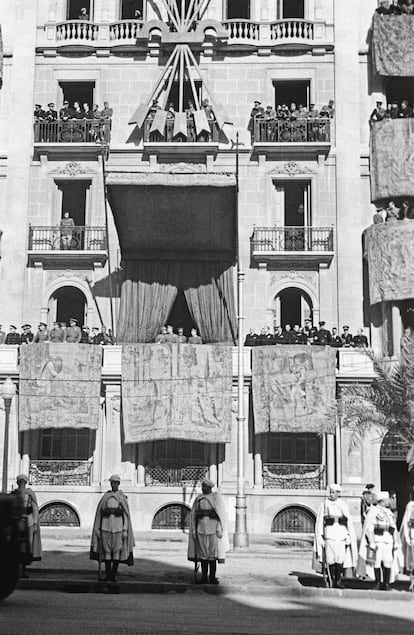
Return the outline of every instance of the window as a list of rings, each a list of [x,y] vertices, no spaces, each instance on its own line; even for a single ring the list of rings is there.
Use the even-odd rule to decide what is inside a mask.
[[[243,19],[250,20],[250,0],[227,0],[226,17],[227,20],[236,19]]]
[[[196,442],[170,439],[163,441],[154,441],[153,446],[152,464],[168,467],[194,465],[205,465],[204,455],[205,445],[200,442]]]
[[[310,81],[306,80],[297,81],[293,80],[293,81],[287,80],[289,81],[275,81],[273,82],[275,93],[275,106],[284,104],[288,106],[294,102],[298,108],[299,105],[303,105],[308,108],[310,104]]]
[[[285,19],[293,18],[300,19],[304,19],[304,0],[278,0],[278,17]]]
[[[169,103],[172,103],[175,111],[179,112],[179,81],[175,80],[172,84],[167,105],[167,108]],[[194,102],[194,99],[192,87],[190,81],[186,80],[183,85],[183,102],[184,110],[186,110],[188,106],[189,101]],[[196,92],[200,104],[202,97],[202,81],[194,81]]]
[[[92,9],[93,9],[91,0],[68,0],[67,5],[67,20],[76,20],[80,19],[81,11],[82,9],[86,9],[86,13],[89,20],[92,20]]]
[[[77,429],[64,428],[60,429],[46,429],[41,431],[40,456],[41,459],[69,460],[88,460],[92,454],[91,441],[91,431],[88,429]]]
[[[400,104],[402,100],[407,99],[411,105],[414,101],[414,79],[407,77],[387,77],[386,94],[387,103],[389,104],[393,102]]]
[[[91,180],[71,180],[69,181],[59,181],[57,185],[61,199],[61,203],[59,223],[61,218],[63,217],[64,212],[68,212],[70,217],[73,219],[75,226],[82,227],[86,225],[86,209],[88,193],[91,184]]]
[[[78,102],[82,108],[82,103],[87,103],[93,111],[95,83],[86,81],[87,82],[79,81],[77,82],[60,82],[60,86],[62,93],[62,101],[67,100],[70,106],[73,106],[74,102]]]
[[[68,323],[70,317],[77,319],[80,326],[86,322],[87,310],[87,301],[83,292],[77,288],[69,285],[63,286],[56,290],[50,297],[48,305],[48,310],[49,328],[54,321]]]
[[[269,433],[268,440],[268,457],[267,462],[272,463],[286,463],[309,464],[321,464],[322,459],[321,440],[317,434],[309,433]]]
[[[311,226],[312,222],[311,213],[311,185],[310,181],[290,180],[292,181],[279,181],[275,182],[275,189],[276,199],[275,214],[276,222],[281,225],[287,227],[295,226],[296,227],[306,227]]]
[[[144,0],[120,0],[120,15],[122,20],[136,20],[143,19],[144,15]]]

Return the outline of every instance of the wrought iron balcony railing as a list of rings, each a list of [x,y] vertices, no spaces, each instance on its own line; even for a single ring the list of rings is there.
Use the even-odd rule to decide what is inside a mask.
[[[145,467],[145,485],[151,487],[161,486],[162,487],[171,487],[182,486],[195,487],[200,485],[207,472],[208,468],[207,466],[187,466],[179,468],[160,467],[156,466],[152,467]]]
[[[31,483],[35,485],[90,485],[91,481],[92,466],[93,461],[63,460],[37,460],[30,462],[29,478]]]
[[[58,120],[51,122],[36,121],[34,124],[34,143],[64,144],[69,143],[110,143],[110,121],[104,121],[97,119],[72,119],[67,121]]]
[[[29,251],[41,252],[50,251],[66,251],[70,250],[85,251],[90,251],[94,252],[107,250],[107,237],[105,227],[100,227],[70,226],[66,227],[60,226],[33,226],[29,225],[29,240],[28,247]]]
[[[277,463],[263,463],[263,488],[269,488],[292,489],[323,489],[325,486],[325,466],[320,464],[299,464]]]
[[[260,227],[254,228],[251,240],[252,251],[264,253],[273,252],[333,252],[333,228],[316,227],[285,226],[287,227]]]
[[[212,120],[209,121],[210,133],[204,132],[200,135],[196,135],[196,129],[193,117],[191,115],[187,117],[187,135],[185,138],[182,134],[174,135],[174,119],[167,119],[164,130],[162,135],[159,131],[150,132],[153,121],[150,117],[144,122],[143,133],[143,137],[144,143],[151,142],[171,143],[184,142],[198,143],[213,142],[219,142],[219,129],[216,122]]]
[[[253,143],[330,143],[331,120],[329,118],[297,119],[292,121],[285,119],[272,119],[258,118],[254,120],[253,131]]]

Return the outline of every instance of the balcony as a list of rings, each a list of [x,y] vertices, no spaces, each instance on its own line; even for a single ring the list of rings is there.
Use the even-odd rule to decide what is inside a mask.
[[[37,50],[47,56],[56,56],[57,52],[62,53],[94,53],[105,56],[109,55],[110,49],[121,46],[125,48],[132,47],[136,50],[137,46],[137,37],[143,25],[143,20],[126,20],[105,24],[76,20],[70,20],[64,22],[47,24],[38,32]]]
[[[91,485],[92,461],[62,460],[37,460],[30,462],[29,479],[31,484],[36,485],[67,486],[86,486]]]
[[[97,264],[102,267],[107,261],[107,236],[105,227],[98,227],[74,226],[70,227],[52,226],[35,226],[29,225],[28,256],[29,263],[44,266],[55,266],[59,264],[83,266],[90,267]]]
[[[90,155],[94,158],[101,153],[103,144],[109,144],[110,140],[110,134],[111,122],[94,119],[73,119],[66,121],[61,120],[50,122],[38,121],[34,122],[34,153],[36,157],[41,154],[64,154],[73,153],[80,154],[84,160]]]
[[[331,120],[327,118],[299,119],[292,121],[284,119],[275,119],[269,120],[256,118],[253,123],[252,144],[253,151],[262,154],[303,154],[323,155],[329,152],[331,144]]]
[[[193,488],[200,486],[208,470],[208,466],[188,466],[179,468],[165,467],[145,467],[145,483],[146,487],[181,487],[185,486]]]
[[[255,227],[251,239],[251,256],[256,262],[277,265],[284,267],[325,264],[330,264],[334,255],[333,228],[319,227],[301,227],[289,226],[287,227]]]
[[[210,129],[210,134],[205,131],[197,136],[194,118],[190,115],[184,123],[185,135],[181,129],[178,133],[175,129],[175,120],[171,118],[166,120],[163,130],[151,131],[153,123],[153,119],[149,118],[145,120],[144,125],[142,129],[144,148],[149,154],[160,155],[168,155],[172,153],[175,155],[186,156],[213,154],[217,153],[219,145],[220,130],[216,122],[212,120],[207,121]]]
[[[276,463],[263,463],[263,489],[323,489],[325,486],[325,466],[318,464],[298,464]]]
[[[327,46],[327,26],[325,22],[316,22],[300,19],[288,19],[271,22],[255,22],[248,20],[235,19],[223,21],[223,26],[228,35],[228,46],[249,47],[253,46],[259,48],[264,46],[272,49],[277,47],[281,47],[294,49],[301,48],[312,48],[316,46]],[[332,42],[332,35],[329,40]]]

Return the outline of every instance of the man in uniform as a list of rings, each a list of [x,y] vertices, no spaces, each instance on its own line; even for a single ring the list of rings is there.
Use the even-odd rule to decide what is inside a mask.
[[[28,553],[23,554],[21,569],[21,578],[27,578],[26,565],[34,561],[40,561],[42,552],[41,541],[39,515],[39,509],[36,496],[32,489],[26,487],[28,480],[27,475],[21,474],[16,477],[17,488],[12,492],[20,497],[23,514],[27,522],[28,536]]]
[[[5,342],[6,345],[16,345],[20,344],[20,335],[17,333],[17,329],[15,325],[10,325],[9,330],[9,332],[6,337]]]
[[[358,335],[354,336],[352,342],[354,347],[361,348],[367,348],[368,346],[368,341],[367,337],[363,334],[363,329],[358,329],[357,334]]]
[[[283,339],[284,340],[279,342],[279,343],[288,344],[296,344],[297,337],[295,332],[291,330],[291,326],[290,324],[286,324],[284,328]]]
[[[49,337],[49,341],[52,343],[59,343],[64,341],[64,331],[59,327],[59,323],[55,321],[52,325],[52,329],[50,330]]]
[[[197,330],[196,328],[192,328],[190,337],[188,339],[188,343],[193,344],[203,344],[201,336],[198,335]]]
[[[105,325],[101,325],[101,330],[95,337],[95,344],[106,345],[111,345],[113,344],[112,340],[110,336],[107,332],[107,329]]]
[[[34,338],[34,334],[31,331],[31,326],[30,324],[29,324],[22,325],[22,327],[23,332],[20,336],[20,343],[23,344],[28,344],[32,343]]]
[[[349,331],[349,326],[345,325],[343,327],[343,332],[341,335],[342,342],[344,347],[351,347],[353,338],[351,333]]]
[[[99,562],[103,559],[105,563],[105,581],[116,581],[119,563],[124,563],[129,566],[133,566],[133,548],[135,543],[129,507],[126,495],[119,488],[121,478],[117,475],[113,475],[109,478],[111,489],[102,496],[97,508],[92,532],[90,558]]]
[[[34,342],[37,343],[47,342],[49,338],[49,335],[47,331],[47,327],[46,323],[40,322],[38,326],[38,330],[34,338]]]
[[[257,340],[258,336],[254,331],[254,329],[250,329],[248,334],[247,334],[244,342],[244,346],[256,346],[257,344]]]
[[[201,583],[219,584],[216,574],[217,562],[224,563],[225,559],[225,552],[229,549],[224,502],[220,492],[211,493],[215,483],[206,477],[202,482],[202,494],[195,499],[191,512],[188,546],[188,560],[196,563],[201,562],[201,568],[202,574]]]
[[[346,503],[340,499],[341,486],[337,484],[331,484],[328,488],[328,496],[320,505],[317,515],[315,527],[313,568],[320,573],[325,568],[327,574],[329,586],[336,588],[343,588],[342,580],[344,569],[355,568],[357,561],[357,546],[355,533],[349,509]]]
[[[62,218],[60,223],[61,229],[61,238],[62,248],[66,250],[70,249],[72,246],[72,241],[73,233],[72,229],[75,225],[73,218],[71,218],[69,212],[65,211]]]
[[[67,100],[66,99],[63,103],[62,107],[59,112],[59,118],[64,121],[68,121],[71,117],[72,113],[72,111]]]
[[[305,318],[304,323],[304,331],[308,337],[308,341],[312,344],[313,340],[317,333],[317,329],[312,324],[312,320],[309,318]]]
[[[79,343],[81,339],[81,331],[79,327],[75,318],[69,318],[69,327],[65,331],[65,341],[69,343]]]
[[[81,338],[80,343],[87,344],[91,344],[90,329],[85,325],[83,326],[82,327],[81,334]]]
[[[251,137],[252,144],[254,140],[255,124],[256,119],[263,119],[265,112],[262,106],[260,101],[256,100],[252,109],[250,115],[249,123],[247,128],[250,133]]]
[[[314,343],[320,345],[324,345],[322,346],[328,345],[331,343],[332,337],[330,331],[325,328],[325,321],[320,321],[319,324],[319,328],[314,339]]]
[[[165,343],[172,343],[177,344],[178,342],[178,336],[174,333],[173,326],[169,325],[167,325],[167,332],[164,339]]]
[[[383,102],[381,101],[377,101],[376,106],[372,112],[369,119],[370,125],[374,122],[381,121],[385,118],[386,114],[386,110],[383,106]]]
[[[184,330],[183,327],[179,327],[178,330],[178,342],[181,343],[187,343],[187,338],[184,334]]]

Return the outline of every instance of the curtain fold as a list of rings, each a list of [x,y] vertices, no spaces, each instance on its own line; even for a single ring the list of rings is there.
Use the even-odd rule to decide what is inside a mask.
[[[178,292],[178,287],[170,282],[174,274],[172,270],[174,264],[167,261],[145,261],[127,260],[124,269],[125,277],[122,287],[118,327],[118,342],[153,342],[161,327],[165,324]]]

